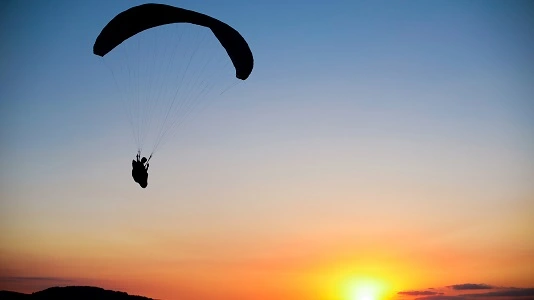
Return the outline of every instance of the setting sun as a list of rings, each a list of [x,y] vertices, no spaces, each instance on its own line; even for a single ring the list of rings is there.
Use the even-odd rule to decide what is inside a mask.
[[[386,288],[385,284],[381,281],[376,279],[364,278],[356,278],[348,281],[346,289],[347,290],[346,295],[347,293],[346,300],[379,300],[383,299],[386,293]]]

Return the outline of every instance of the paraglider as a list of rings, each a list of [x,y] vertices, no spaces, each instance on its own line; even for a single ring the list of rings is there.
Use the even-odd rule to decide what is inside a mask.
[[[133,7],[118,14],[102,29],[93,46],[93,54],[102,57],[107,57],[123,44],[157,28],[167,28],[171,25],[177,25],[204,33],[208,29],[216,39],[211,39],[206,42],[218,41],[217,49],[204,46],[206,38],[196,38],[191,42],[186,42],[185,34],[179,33],[177,27],[169,28],[177,32],[170,32],[169,37],[178,36],[178,42],[174,48],[167,46],[158,48],[149,55],[141,51],[135,56],[125,48],[124,54],[118,55],[117,60],[141,62],[147,62],[147,67],[131,66],[121,67],[112,72],[118,86],[116,73],[125,72],[128,78],[124,82],[125,98],[128,103],[127,113],[138,149],[136,160],[132,160],[132,177],[141,187],[146,188],[148,181],[148,162],[169,132],[184,122],[193,110],[199,108],[203,99],[212,98],[209,93],[221,78],[228,80],[226,75],[217,75],[216,69],[210,70],[209,63],[225,62],[229,58],[235,70],[235,79],[246,80],[252,72],[254,62],[252,53],[247,43],[240,33],[225,23],[207,15],[193,11],[167,5],[150,3]],[[150,126],[158,122],[154,136],[154,146],[149,158],[144,157],[140,160],[142,147]],[[140,49],[146,45],[156,44],[158,36],[146,43],[137,38],[137,45],[132,46],[133,50]],[[214,55],[207,53],[197,69],[192,66],[192,61],[210,50]],[[198,43],[180,59],[176,52],[191,46],[194,43]],[[182,67],[183,74],[176,68],[177,74],[173,74],[173,62]],[[169,52],[169,62],[156,63],[155,60],[166,57]],[[168,71],[153,71],[147,70],[160,65]],[[219,53],[221,49],[225,50],[225,57],[216,58],[215,54]],[[166,77],[175,80],[171,83],[165,82]],[[161,88],[152,94],[151,90],[157,86]],[[147,77],[142,77],[141,71],[146,70]],[[156,53],[163,48],[163,54]],[[169,38],[164,39],[166,45]],[[153,116],[159,112],[161,116]],[[163,107],[158,110],[158,105]],[[159,79],[160,83],[155,82]]]
[[[146,188],[148,184],[148,170],[149,166],[148,159],[144,156],[140,161],[140,153],[138,152],[136,156],[136,160],[132,160],[132,176],[135,182],[139,184],[142,188]]]

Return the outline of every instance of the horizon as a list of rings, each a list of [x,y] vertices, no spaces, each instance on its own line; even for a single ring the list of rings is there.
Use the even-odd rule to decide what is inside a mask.
[[[93,54],[93,43],[106,24],[118,13],[145,2],[120,0],[84,3],[58,0],[45,2],[11,1],[0,6],[1,17],[0,150],[3,155],[0,190],[0,290],[30,293],[54,286],[74,285],[95,286],[158,299],[447,300],[487,299],[516,300],[534,298],[534,59],[534,4],[528,0],[414,1],[253,2],[249,1],[164,1],[160,2],[209,15],[234,27],[247,42],[254,57],[254,69],[247,80],[237,80],[233,63],[214,35],[199,26],[187,24],[149,29],[114,49],[103,58]],[[132,179],[132,162],[139,148],[150,161],[148,188],[142,189]],[[139,63],[137,68],[123,68],[121,64]],[[161,94],[172,102],[155,102]],[[134,109],[150,114],[140,116]]]

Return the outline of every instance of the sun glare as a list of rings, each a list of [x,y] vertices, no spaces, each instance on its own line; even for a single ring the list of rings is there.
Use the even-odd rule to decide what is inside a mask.
[[[369,279],[354,279],[349,282],[347,288],[347,300],[382,300],[385,292],[385,287],[383,283],[377,280]]]

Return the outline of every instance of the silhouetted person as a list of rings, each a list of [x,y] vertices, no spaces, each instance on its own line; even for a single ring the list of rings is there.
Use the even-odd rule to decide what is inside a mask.
[[[148,169],[149,165],[147,160],[144,156],[140,161],[140,153],[137,153],[136,158],[137,159],[132,161],[132,176],[135,182],[137,182],[142,188],[146,188],[148,184]]]

